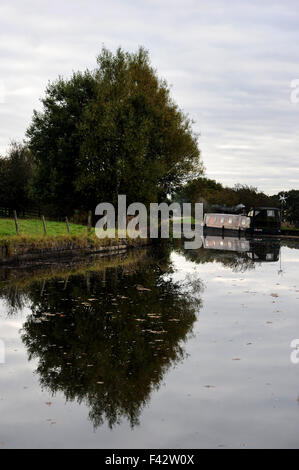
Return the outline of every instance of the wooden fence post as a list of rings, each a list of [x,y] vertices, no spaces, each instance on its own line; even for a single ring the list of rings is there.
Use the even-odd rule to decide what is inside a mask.
[[[17,213],[15,210],[13,211],[14,213],[15,226],[17,235],[19,235],[18,221],[17,217]]]
[[[41,294],[39,295],[43,296],[44,290],[45,290],[46,280],[44,280],[43,283],[41,291]]]
[[[89,211],[88,214],[88,223],[87,230],[89,234],[91,232],[92,222],[92,211]]]
[[[48,233],[47,232],[46,224],[45,219],[45,218],[42,214],[42,220],[43,224],[44,234]]]
[[[70,229],[68,219],[66,216],[65,218],[67,230],[68,233],[70,233]]]

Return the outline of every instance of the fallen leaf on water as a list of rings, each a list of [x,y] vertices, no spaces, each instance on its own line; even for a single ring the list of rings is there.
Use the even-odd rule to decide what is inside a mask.
[[[146,288],[141,285],[137,285],[136,288],[138,291],[151,291],[151,289]]]
[[[156,330],[146,330],[149,332],[153,334],[162,334],[167,332],[164,330],[154,331]]]

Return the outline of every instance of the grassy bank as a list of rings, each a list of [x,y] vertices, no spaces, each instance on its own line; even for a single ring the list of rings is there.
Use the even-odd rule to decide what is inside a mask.
[[[292,225],[285,225],[283,224],[281,228],[283,230],[288,231],[286,230],[291,230],[299,233],[299,228],[296,227]]]
[[[20,236],[24,236],[34,238],[39,237],[44,235],[43,225],[41,220],[31,219],[20,219],[18,222]],[[0,219],[0,239],[3,238],[16,237],[16,230],[14,220],[10,219]],[[47,236],[62,236],[68,234],[67,229],[66,223],[60,222],[46,221],[47,232]],[[82,225],[76,224],[69,224],[70,230],[70,234],[78,236],[86,235],[87,231],[87,227]],[[92,227],[92,233],[94,233],[94,229]]]
[[[31,219],[19,220],[19,235],[16,235],[15,222],[10,219],[0,219],[0,246],[5,247],[8,255],[12,254],[14,248],[18,246],[24,246],[31,250],[34,249],[49,249],[61,246],[63,248],[73,248],[71,247],[84,248],[91,247],[96,248],[107,244],[111,244],[114,240],[106,238],[102,239],[95,236],[94,227],[89,234],[86,226],[74,224],[70,224],[70,233],[67,232],[66,224],[62,222],[54,222],[50,221],[46,222],[47,232],[45,235],[42,222],[43,221]]]
[[[68,234],[66,224],[62,222],[47,222],[47,233],[45,234],[43,229],[43,225],[41,221],[32,219],[19,220],[19,230],[20,234],[16,235],[15,225],[13,220],[9,219],[0,219],[0,246],[2,253],[2,257],[6,258],[13,255],[24,254],[37,251],[46,251],[73,250],[80,249],[93,251],[106,246],[118,245],[139,246],[145,242],[144,240],[127,238],[125,239],[119,239],[117,235],[113,238],[100,238],[96,236],[94,227],[89,234],[86,226],[75,224],[69,224],[70,230]]]

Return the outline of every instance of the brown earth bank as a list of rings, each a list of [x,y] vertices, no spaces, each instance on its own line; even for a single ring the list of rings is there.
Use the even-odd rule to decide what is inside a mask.
[[[118,254],[134,248],[139,248],[150,244],[150,239],[105,239],[102,244],[96,243],[88,238],[86,240],[62,239],[45,239],[43,243],[39,243],[23,241],[13,243],[9,242],[0,245],[0,265],[16,265],[24,263],[33,262],[33,263],[47,261],[45,260],[88,256],[94,254],[104,256]]]
[[[86,275],[93,272],[105,271],[110,268],[121,267],[128,273],[135,269],[137,265],[147,263],[152,255],[152,249],[149,247],[140,247],[131,250],[117,251],[114,254],[108,251],[94,254],[73,253],[72,256],[44,259],[46,260],[25,260],[17,264],[4,264],[0,265],[0,289],[12,286],[21,288],[33,282],[44,282],[55,277],[56,278],[67,280],[72,276],[77,275]]]

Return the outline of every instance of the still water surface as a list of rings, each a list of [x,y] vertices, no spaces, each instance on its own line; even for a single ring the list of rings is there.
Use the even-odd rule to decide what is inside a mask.
[[[167,248],[154,253],[138,252],[110,260],[55,266],[50,264],[31,271],[25,268],[5,268],[0,271],[0,338],[5,348],[5,361],[0,367],[0,448],[61,448],[202,448],[299,447],[299,365],[291,362],[291,341],[299,336],[299,242],[250,243],[241,245],[238,240],[228,240],[206,239],[205,248],[195,251]]]

